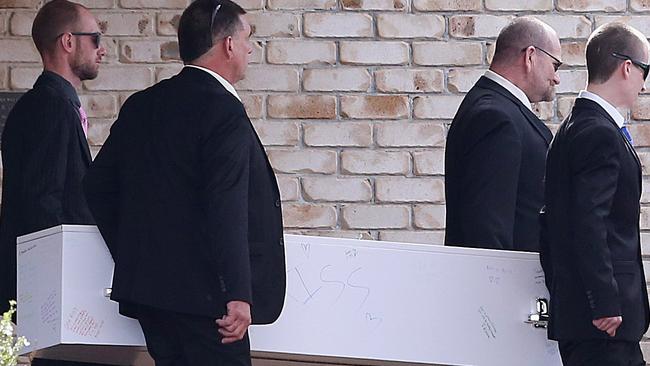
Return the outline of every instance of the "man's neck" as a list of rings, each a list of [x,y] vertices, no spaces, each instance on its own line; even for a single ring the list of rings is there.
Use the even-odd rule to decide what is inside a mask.
[[[617,92],[619,88],[612,87],[608,82],[600,84],[588,83],[586,90],[592,93],[597,95],[609,103],[616,108],[628,108],[620,101],[620,93]]]

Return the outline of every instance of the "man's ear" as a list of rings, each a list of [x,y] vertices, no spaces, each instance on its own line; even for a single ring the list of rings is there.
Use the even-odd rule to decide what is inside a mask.
[[[232,37],[233,36],[229,36],[225,38],[224,39],[224,46],[226,54],[229,57],[227,58],[231,58],[234,51],[234,41]]]
[[[65,33],[58,39],[58,43],[63,49],[64,50],[69,53],[72,52],[74,46],[74,42],[73,37],[71,33]]]

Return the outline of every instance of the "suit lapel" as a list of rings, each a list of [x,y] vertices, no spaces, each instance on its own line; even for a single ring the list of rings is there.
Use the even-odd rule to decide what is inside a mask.
[[[529,123],[533,128],[544,140],[547,146],[549,145],[553,137],[551,132],[545,124],[526,106],[522,102],[503,87],[497,83],[484,76],[479,79],[478,85],[484,88],[489,89],[503,96],[512,102],[516,104]]]

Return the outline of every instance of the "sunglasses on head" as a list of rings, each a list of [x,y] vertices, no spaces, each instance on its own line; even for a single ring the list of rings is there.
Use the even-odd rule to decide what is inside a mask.
[[[610,55],[612,56],[621,59],[630,61],[630,62],[643,70],[644,76],[644,80],[646,80],[648,75],[650,72],[650,65],[643,63],[639,61],[635,60],[629,56],[615,52],[614,52]]]
[[[101,33],[99,32],[70,32],[71,35],[76,36],[87,36],[92,37],[93,45],[94,43],[96,49],[100,47],[101,37]],[[62,33],[57,36],[57,38],[60,37],[67,33]]]

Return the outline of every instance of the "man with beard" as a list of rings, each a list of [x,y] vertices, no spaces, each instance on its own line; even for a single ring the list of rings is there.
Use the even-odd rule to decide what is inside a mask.
[[[557,34],[550,26],[532,17],[522,17],[515,20],[500,32],[497,40],[495,54],[489,70],[478,81],[465,97],[451,125],[447,139],[445,158],[446,220],[445,245],[527,251],[539,251],[539,233],[538,214],[543,204],[543,179],[546,151],[553,134],[532,112],[531,102],[550,101],[554,98],[554,87],[560,82],[556,72],[559,67],[561,50]]]
[[[88,122],[76,91],[84,80],[93,79],[97,76],[100,61],[107,51],[100,45],[100,32],[95,18],[84,6],[64,0],[54,0],[43,6],[35,17],[32,29],[32,38],[41,56],[44,70],[35,83],[33,88],[23,95],[9,114],[3,134],[1,147],[3,168],[2,197],[0,216],[0,312],[9,307],[8,300],[16,298],[16,240],[19,236],[61,224],[95,224],[83,194],[81,182],[91,162],[91,156],[86,138]],[[56,364],[50,361],[35,360],[34,365]]]

